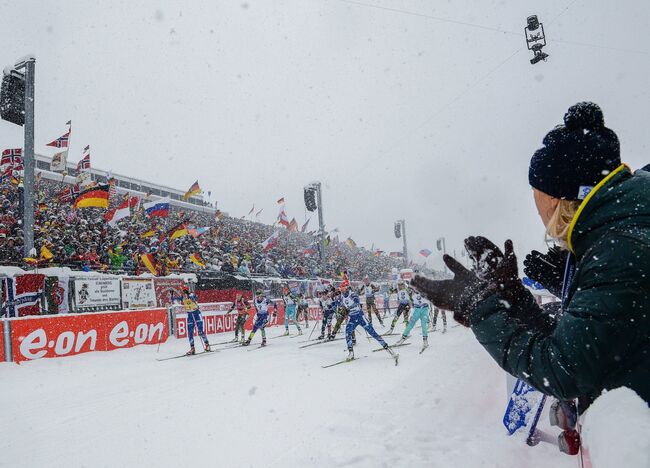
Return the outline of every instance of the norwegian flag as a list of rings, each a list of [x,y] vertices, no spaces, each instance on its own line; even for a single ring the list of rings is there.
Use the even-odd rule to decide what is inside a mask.
[[[30,315],[40,315],[40,300],[43,294],[45,276],[41,274],[27,274],[18,276],[14,278],[6,278],[3,280],[2,309],[1,315],[5,317],[20,317]]]
[[[14,170],[20,171],[24,169],[23,164],[22,149],[7,149],[3,151],[0,161],[0,166],[10,165]]]
[[[77,166],[77,172],[81,172],[90,170],[91,166],[90,159],[89,146],[87,146],[84,150],[85,155],[83,157],[78,163]]]
[[[79,194],[80,190],[78,184],[73,187],[66,185],[64,189],[58,194],[60,202],[71,202]]]
[[[47,144],[46,146],[54,147],[59,148],[68,148],[70,135],[71,134],[71,130],[69,130],[69,131],[60,137]]]
[[[5,169],[3,169],[1,174],[0,175],[0,181],[3,181],[12,177],[13,175],[13,170],[12,166],[8,165]]]

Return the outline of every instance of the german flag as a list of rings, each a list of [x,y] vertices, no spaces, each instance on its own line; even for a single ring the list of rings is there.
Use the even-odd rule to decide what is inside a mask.
[[[204,261],[200,256],[200,255],[196,253],[192,253],[189,257],[190,260],[197,265],[203,269],[206,265]]]
[[[40,256],[41,260],[43,260],[47,261],[53,259],[53,255],[49,249],[45,246],[42,246],[40,252]]]
[[[109,187],[106,183],[101,185],[96,185],[81,191],[74,200],[74,209],[94,207],[107,209],[109,205]]]
[[[189,232],[187,228],[187,224],[184,222],[182,222],[176,226],[168,231],[167,234],[170,240],[174,240],[174,239],[185,236],[189,234]]]
[[[202,192],[197,179],[188,190],[183,197],[183,200],[186,201],[191,197],[200,193]]]
[[[139,235],[140,238],[143,239],[150,237],[152,237],[156,234],[156,230],[155,229],[151,229],[149,230],[144,232]]]
[[[144,254],[140,257],[142,264],[146,267],[149,272],[155,276],[158,276],[158,272],[156,268],[155,261],[153,254],[149,253],[150,254]]]

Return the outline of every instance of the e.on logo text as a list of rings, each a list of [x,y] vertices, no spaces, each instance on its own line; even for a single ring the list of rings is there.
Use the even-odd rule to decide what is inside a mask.
[[[109,343],[114,347],[124,347],[147,343],[157,343],[162,340],[165,325],[161,322],[154,324],[141,323],[136,326],[134,330],[130,330],[127,321],[122,321],[113,327],[109,334]]]
[[[23,338],[20,344],[20,354],[26,359],[38,359],[46,356],[49,349],[58,356],[62,356],[70,354],[76,354],[95,350],[97,342],[97,330],[92,330],[85,332],[81,332],[64,331],[54,338],[49,340],[44,329],[40,328],[33,331]]]

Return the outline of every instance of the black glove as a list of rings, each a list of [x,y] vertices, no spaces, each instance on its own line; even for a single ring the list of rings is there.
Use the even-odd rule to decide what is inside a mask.
[[[514,304],[527,300],[531,294],[523,285],[519,278],[517,261],[511,240],[505,240],[503,253],[496,245],[486,238],[478,236],[465,239],[464,243],[469,255],[478,271],[477,275],[483,280],[488,282],[508,301]]]
[[[418,275],[411,281],[411,286],[425,296],[436,307],[453,312],[455,320],[467,327],[470,323],[469,318],[478,303],[494,292],[488,283],[479,279],[475,274],[464,267],[452,257],[445,254],[443,260],[455,277],[451,280],[431,280]]]
[[[528,254],[523,262],[525,275],[541,284],[548,290],[557,297],[561,297],[563,285],[564,272],[568,251],[564,250],[557,246],[553,246],[545,255],[535,250]]]
[[[504,259],[504,254],[499,248],[485,237],[477,236],[470,236],[463,241],[473,266],[473,270],[478,277],[483,280],[492,281],[493,273]]]

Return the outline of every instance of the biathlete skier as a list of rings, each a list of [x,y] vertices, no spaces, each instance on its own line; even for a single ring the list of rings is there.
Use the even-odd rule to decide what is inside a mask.
[[[237,316],[235,326],[235,335],[231,342],[237,342],[239,338],[239,334],[241,331],[241,342],[243,343],[245,339],[245,333],[244,326],[248,318],[248,311],[250,307],[249,302],[242,296],[244,295],[239,294],[229,310],[228,314],[232,313],[236,308],[237,312]]]
[[[446,333],[447,329],[447,323],[445,310],[434,307],[434,311],[432,323],[433,329],[433,331],[436,331],[437,320],[439,311],[442,316],[443,326],[442,334]]]
[[[404,319],[404,323],[407,324],[408,322],[408,313],[411,306],[411,295],[403,281],[399,282],[397,296],[399,304],[394,317],[391,324],[388,334],[392,334],[395,326],[401,314],[403,313]]]
[[[300,320],[301,313],[305,320],[305,328],[309,328],[309,323],[308,310],[309,306],[307,298],[302,293],[298,295],[298,301],[297,320]]]
[[[317,339],[322,341],[325,337],[325,329],[327,326],[327,339],[331,340],[334,338],[331,325],[334,314],[337,312],[340,301],[340,293],[335,290],[331,291],[322,292],[321,306],[323,314],[321,330],[321,334]]]
[[[368,315],[368,320],[371,325],[372,323],[372,316],[373,310],[380,324],[380,325],[384,326],[383,321],[377,309],[375,302],[375,295],[379,289],[376,285],[370,283],[368,276],[364,276],[364,284],[360,287],[359,292],[360,294],[363,293],[365,297],[366,307],[366,311]]]
[[[429,312],[430,308],[429,303],[424,300],[420,293],[416,293],[413,298],[414,312],[409,322],[400,339],[396,343],[396,345],[400,345],[404,343],[418,320],[421,320],[421,329],[423,340],[422,351],[428,347],[428,330]]]
[[[385,289],[382,295],[383,299],[383,318],[386,318],[389,314],[390,316],[390,298],[391,292],[388,288],[386,289]]]
[[[285,307],[285,332],[283,336],[289,336],[289,323],[290,321],[296,326],[298,331],[298,335],[302,335],[302,330],[296,319],[296,300],[289,289],[290,288],[284,288],[282,300],[283,300]]]
[[[269,319],[270,308],[273,308],[274,312],[274,316],[278,313],[275,305],[267,296],[265,291],[265,294],[256,296],[254,303],[256,310],[256,316],[252,331],[251,331],[247,340],[241,345],[246,346],[250,344],[256,332],[261,329],[262,338],[262,342],[261,346],[266,346],[266,337],[265,328]]]
[[[332,332],[328,338],[328,340],[332,340],[336,337],[343,323],[348,319],[349,315],[349,311],[341,299],[341,297],[339,294],[339,301],[338,308],[336,312],[336,321]],[[352,340],[353,344],[356,344],[356,336],[354,332],[352,334]]]
[[[198,304],[196,295],[190,292],[189,287],[185,286],[182,289],[182,293],[181,297],[175,296],[172,290],[170,294],[172,302],[180,300],[187,315],[187,329],[190,349],[185,355],[196,355],[194,343],[194,331],[195,325],[203,342],[205,352],[210,352],[210,346],[203,328],[203,319]]]
[[[398,362],[399,355],[389,348],[388,344],[381,338],[370,324],[366,321],[359,297],[355,292],[351,291],[349,281],[345,280],[341,285],[341,302],[349,311],[349,320],[346,326],[346,340],[349,353],[345,361],[350,361],[354,359],[354,355],[352,335],[357,326],[362,326],[366,332],[376,340],[391,356],[395,361],[396,366]]]

